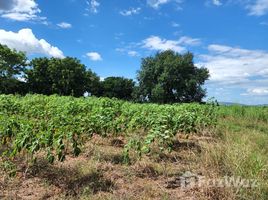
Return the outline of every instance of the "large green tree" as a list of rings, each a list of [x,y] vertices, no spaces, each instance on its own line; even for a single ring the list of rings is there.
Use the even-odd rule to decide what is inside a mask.
[[[204,83],[209,77],[209,71],[205,68],[199,68],[194,65],[192,53],[179,54],[170,50],[165,51],[157,53],[155,56],[142,59],[141,69],[138,73],[137,78],[139,82],[139,88],[136,89],[135,96],[141,101],[147,101],[159,103],[191,102],[200,102],[207,92],[201,87]]]
[[[6,94],[19,93],[25,93],[25,83],[26,82],[22,81],[27,59],[25,53],[16,51],[11,49],[4,45],[0,45],[0,93]]]
[[[31,92],[36,93],[44,94],[48,95],[53,94],[65,95],[82,96],[86,92],[93,93],[98,89],[96,89],[99,79],[96,74],[91,71],[86,69],[85,65],[81,64],[79,60],[71,57],[67,57],[62,59],[56,58],[36,58],[31,61],[31,68],[26,72],[27,76],[27,81]]]
[[[100,91],[99,95],[112,98],[113,97],[120,99],[129,100],[131,100],[132,96],[133,89],[135,84],[133,80],[121,77],[107,77],[101,83]]]

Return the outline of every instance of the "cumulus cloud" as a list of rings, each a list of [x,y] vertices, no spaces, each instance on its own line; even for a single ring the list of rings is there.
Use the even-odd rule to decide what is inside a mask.
[[[208,68],[211,76],[208,83],[214,85],[225,85],[223,87],[244,89],[247,92],[241,95],[257,95],[259,96],[267,94],[268,76],[268,52],[260,50],[252,50],[244,49],[236,47],[233,47],[222,45],[213,44],[208,46],[208,54],[199,55],[198,58],[201,61],[196,64],[199,66],[204,66]]]
[[[37,39],[35,35],[33,33],[31,29],[22,29],[16,33],[17,32],[8,31],[1,29],[0,30],[0,43],[6,45],[11,48],[13,48],[17,50],[26,52],[28,54],[42,54],[48,56],[60,58],[64,58],[63,52],[58,48],[49,44],[46,40],[42,39]]]
[[[98,8],[100,5],[99,1],[97,0],[90,0],[86,1],[86,2],[89,7],[89,8],[85,10],[89,11],[90,11],[90,12],[95,14],[98,13]]]
[[[130,50],[132,51],[128,51],[128,55],[132,57],[135,57],[139,55],[137,51],[136,51]]]
[[[199,56],[202,62],[198,64],[206,66],[210,71],[212,81],[217,81],[225,83],[243,82],[243,81],[247,80],[251,77],[257,76],[268,77],[268,53],[260,50],[250,50],[233,47],[221,45],[214,44],[208,46],[209,54]]]
[[[144,40],[143,41],[143,47],[152,50],[159,50],[163,51],[168,50],[173,50],[177,52],[181,52],[185,50],[185,48],[181,46],[180,46],[178,41],[162,39],[160,37],[156,36],[152,36]]]
[[[243,93],[242,95],[257,96],[268,96],[268,87],[262,87],[260,88],[252,88],[247,90],[247,93]]]
[[[11,10],[12,8],[13,7],[14,7],[16,1],[14,0],[10,0],[8,1],[4,0],[0,0],[0,10]]]
[[[244,7],[244,8],[248,10],[248,14],[254,16],[260,16],[264,15],[268,13],[268,0],[231,0],[230,2],[234,3],[239,4]]]
[[[73,26],[69,23],[63,22],[60,23],[56,25],[60,27],[60,28],[67,29],[71,28]]]
[[[253,3],[248,5],[247,8],[249,11],[249,15],[261,16],[267,14],[268,10],[268,0],[257,0]]]
[[[128,10],[126,10],[120,11],[120,14],[124,16],[130,16],[135,14],[139,14],[141,10],[141,8],[137,7],[139,8],[131,8]]]
[[[131,44],[130,46],[126,46],[123,48],[116,48],[115,51],[119,52],[119,53],[127,55],[131,57],[136,57],[140,56],[139,52],[132,49],[133,47]]]
[[[159,9],[162,5],[172,2],[175,3],[175,9],[178,10],[182,10],[182,9],[179,4],[180,4],[184,1],[182,0],[146,0],[148,6],[149,6],[155,9]]]
[[[95,61],[101,61],[102,59],[102,58],[100,54],[96,52],[88,52],[86,55],[88,56],[90,60]]]
[[[185,46],[191,46],[200,44],[200,40],[199,39],[195,39],[190,37],[184,36],[177,40],[173,40],[161,39],[160,37],[156,36],[151,36],[146,39],[142,41],[142,47],[145,48],[152,50],[163,51],[168,50],[172,50],[180,53],[186,50]]]
[[[227,0],[225,4],[235,4],[239,5],[248,11],[248,14],[254,16],[260,16],[264,15],[268,13],[268,0],[229,0],[228,2]],[[223,5],[223,1],[221,0],[207,0],[206,4],[211,4],[216,6],[220,6]]]
[[[0,0],[0,13],[1,17],[6,18],[17,21],[27,21],[34,20],[43,21],[47,18],[45,17],[41,17],[37,15],[42,11],[38,8],[38,4],[33,0]]]
[[[221,6],[222,4],[220,0],[212,0],[212,4],[216,6]]]
[[[158,9],[160,5],[165,4],[171,1],[169,0],[147,0],[147,4],[151,7],[155,9]]]
[[[192,46],[196,46],[201,44],[201,40],[197,38],[193,38],[186,36],[184,36],[180,38],[178,42],[179,42],[179,44],[187,45]]]

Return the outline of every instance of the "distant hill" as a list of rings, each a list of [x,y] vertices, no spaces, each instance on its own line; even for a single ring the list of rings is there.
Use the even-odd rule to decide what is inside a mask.
[[[219,105],[224,105],[228,106],[235,105],[247,106],[248,105],[238,103],[230,102],[219,102]]]
[[[268,106],[268,104],[264,104],[254,105],[250,105],[237,103],[231,102],[219,102],[219,105],[232,106],[233,105],[248,106]]]
[[[259,104],[261,105],[256,105],[259,106],[268,106],[268,104]]]

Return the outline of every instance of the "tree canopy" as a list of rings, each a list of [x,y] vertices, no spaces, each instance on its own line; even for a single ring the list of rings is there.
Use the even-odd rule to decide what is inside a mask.
[[[119,99],[130,100],[131,100],[132,96],[133,88],[135,84],[133,80],[121,77],[107,77],[101,82],[100,95],[101,96],[110,97],[110,98],[114,97]]]
[[[27,77],[27,81],[30,89],[33,93],[37,93],[49,95],[52,94],[66,95],[81,96],[86,92],[90,92],[91,88],[94,92],[96,89],[90,87],[94,87],[98,79],[97,75],[90,70],[87,70],[85,66],[76,58],[67,57],[62,59],[56,58],[36,58],[32,60],[30,65],[31,67],[26,73]]]
[[[142,59],[141,69],[138,73],[137,78],[139,82],[139,87],[138,89],[140,101],[147,101],[159,103],[193,102],[200,102],[207,92],[201,87],[204,83],[209,77],[209,71],[205,68],[199,68],[194,65],[193,58],[193,54],[189,52],[181,55],[170,50],[165,51],[157,53],[155,56]]]
[[[25,68],[27,59],[25,53],[16,51],[11,49],[4,45],[0,45],[0,93],[8,94],[13,93],[24,93],[24,82],[19,79],[23,79],[22,78]]]
[[[8,94],[21,93],[19,94],[32,93],[36,93],[48,95],[54,94],[65,95],[71,95],[76,97],[83,96],[86,92],[92,95],[129,100],[140,102],[169,103],[192,102],[201,102],[203,97],[206,95],[206,90],[202,87],[209,76],[209,71],[205,68],[199,68],[194,65],[192,53],[179,54],[171,50],[156,53],[154,56],[143,58],[141,64],[141,68],[137,75],[137,85],[133,80],[122,77],[108,77],[101,81],[98,75],[89,69],[76,58],[68,57],[62,59],[58,58],[46,58],[48,57],[35,58],[28,62],[25,53],[13,50],[4,45],[0,45],[0,93]]]

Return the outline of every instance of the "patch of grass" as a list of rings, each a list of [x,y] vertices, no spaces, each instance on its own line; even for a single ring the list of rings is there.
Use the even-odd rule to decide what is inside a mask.
[[[268,199],[268,144],[267,146],[268,138],[268,125],[265,123],[268,118],[267,107],[264,111],[259,108],[245,107],[236,106],[234,107],[224,107],[224,111],[225,113],[220,116],[224,116],[220,121],[218,128],[222,133],[220,140],[216,143],[206,145],[206,151],[202,154],[202,158],[205,162],[206,168],[215,169],[214,171],[221,176],[228,176],[241,177],[245,179],[253,179],[257,181],[258,185],[257,187],[236,189],[232,188],[234,196],[234,199],[259,199],[264,200]]]
[[[12,162],[8,160],[4,160],[0,163],[0,167],[7,175],[8,173],[9,177],[14,177],[16,175],[17,171],[17,166]]]

